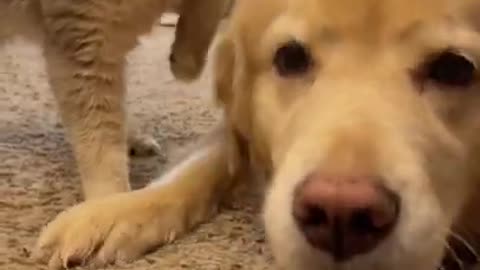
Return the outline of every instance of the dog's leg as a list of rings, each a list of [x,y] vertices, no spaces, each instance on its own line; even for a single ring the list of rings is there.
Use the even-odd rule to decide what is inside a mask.
[[[117,59],[107,62],[100,59],[86,61],[76,59],[76,55],[70,55],[56,45],[47,44],[45,51],[48,71],[50,78],[50,83],[55,95],[63,122],[74,151],[82,182],[85,199],[90,199],[118,192],[124,192],[129,190],[128,174],[127,135],[125,111],[124,105],[125,91],[123,81],[123,59]]]
[[[180,163],[159,180],[143,189],[128,193],[118,194],[97,200],[88,201],[74,207],[59,215],[43,232],[38,243],[37,256],[50,261],[51,269],[57,269],[63,266],[78,263],[91,263],[103,265],[109,263],[134,259],[151,249],[165,243],[170,242],[182,234],[188,231],[214,214],[222,198],[228,198],[236,178],[228,164],[229,150],[220,137],[216,142],[212,142],[198,149]]]
[[[170,60],[170,67],[172,72],[177,79],[188,81],[196,79],[202,72],[206,62],[208,52],[211,44],[215,37],[219,25],[224,15],[224,12],[228,1],[224,0],[185,0],[180,3],[179,10],[180,16],[176,26],[175,39],[172,45]]]

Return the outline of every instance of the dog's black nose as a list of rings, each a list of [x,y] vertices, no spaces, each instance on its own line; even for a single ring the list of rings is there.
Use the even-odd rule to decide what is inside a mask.
[[[308,179],[297,189],[294,200],[293,215],[299,227],[309,244],[332,255],[335,261],[343,261],[351,259],[353,256],[367,253],[372,250],[390,233],[397,222],[399,211],[399,197],[384,188],[380,187],[368,179],[328,179],[321,176],[313,176]]]

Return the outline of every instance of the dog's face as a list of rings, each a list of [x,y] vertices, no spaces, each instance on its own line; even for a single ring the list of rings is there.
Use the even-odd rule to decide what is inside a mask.
[[[288,270],[330,269],[435,270],[441,261],[450,229],[475,187],[474,179],[478,177],[480,114],[480,36],[474,14],[480,15],[479,1],[439,0],[336,0],[245,0],[239,2],[224,38],[217,49],[217,93],[225,108],[227,118],[233,129],[246,139],[256,160],[272,171],[272,181],[266,198],[264,218],[268,236],[278,265]]]

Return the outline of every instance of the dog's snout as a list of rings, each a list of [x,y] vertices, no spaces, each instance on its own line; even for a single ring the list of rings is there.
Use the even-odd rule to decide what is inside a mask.
[[[344,177],[340,179],[335,179],[319,176],[310,177],[298,187],[294,198],[293,215],[299,228],[306,238],[310,245],[328,253],[337,261],[345,261],[356,255],[367,253],[372,250],[391,232],[397,221],[399,213],[399,199],[397,195],[369,179],[361,179]]]

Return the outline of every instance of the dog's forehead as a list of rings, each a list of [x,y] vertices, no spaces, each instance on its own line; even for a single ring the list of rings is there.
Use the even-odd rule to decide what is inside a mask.
[[[461,6],[474,1],[470,0],[334,0],[266,0],[262,1],[254,0],[239,1],[239,14],[238,19],[243,27],[249,28],[246,32],[254,39],[259,39],[274,20],[285,15],[303,19],[307,27],[323,28],[349,37],[356,36],[364,38],[370,36],[376,37],[398,35],[424,23],[430,23],[454,16]]]

